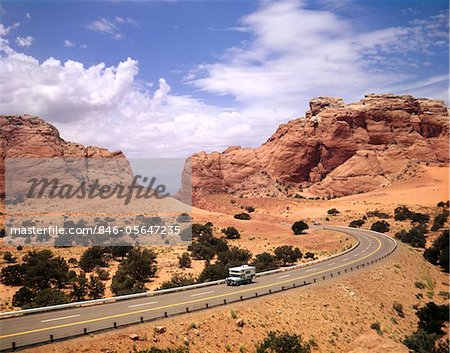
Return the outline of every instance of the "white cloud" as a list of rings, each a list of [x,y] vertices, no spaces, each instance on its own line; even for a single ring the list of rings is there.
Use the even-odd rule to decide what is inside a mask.
[[[23,37],[18,36],[15,41],[18,46],[23,47],[30,47],[32,44],[34,40],[35,39],[31,36]]]
[[[423,67],[423,62],[410,54],[428,53],[438,46],[445,48],[441,43],[448,35],[447,25],[448,17],[446,13],[403,27],[392,27],[364,32],[353,23],[329,11],[310,10],[302,1],[280,1],[278,2],[263,2],[260,8],[251,14],[242,18],[236,30],[249,34],[249,39],[239,46],[228,48],[220,60],[212,63],[202,63],[185,76],[185,80],[194,86],[212,94],[230,95],[250,109],[255,110],[263,105],[292,117],[307,108],[307,103],[311,97],[322,95],[340,96],[348,100],[357,99],[367,92],[382,92],[415,80],[418,67]],[[441,99],[441,91],[437,90],[433,93]],[[408,55],[407,60],[401,55]]]
[[[250,125],[242,123],[242,117],[238,114],[231,114],[218,107],[207,104],[193,97],[172,94],[170,85],[162,77],[159,81],[159,86],[151,91],[147,85],[137,84],[138,62],[130,58],[114,66],[108,67],[102,63],[88,67],[79,62],[69,60],[64,63],[52,57],[41,63],[31,56],[13,51],[1,58],[0,65],[4,68],[0,73],[0,80],[4,82],[0,102],[3,114],[31,114],[40,116],[56,125],[60,130],[64,138],[89,145],[97,145],[114,149],[123,149],[129,156],[186,156],[200,149],[225,149],[232,139],[238,139],[248,143],[261,132],[258,128],[250,132]]]
[[[69,47],[67,48],[71,47],[74,47],[75,45],[75,43],[71,41],[66,39],[64,42],[64,47]]]
[[[30,13],[26,13],[25,17],[28,19],[31,19],[32,17]]]
[[[139,22],[131,18],[127,17],[127,18],[116,16],[114,19],[110,20],[103,18],[98,19],[90,23],[87,27],[88,29],[105,34],[106,34],[115,39],[121,39],[126,38],[124,34],[121,27],[125,25],[139,26]]]
[[[8,27],[0,23],[0,37],[4,37],[8,35],[13,30],[19,27],[20,26],[20,22],[17,22],[10,26],[8,26]]]

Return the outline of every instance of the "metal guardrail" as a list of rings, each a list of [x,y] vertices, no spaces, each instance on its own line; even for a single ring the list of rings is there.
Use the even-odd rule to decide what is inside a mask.
[[[225,279],[213,281],[178,287],[167,289],[151,291],[126,295],[90,300],[68,303],[56,305],[19,310],[10,312],[0,313],[0,320],[16,316],[31,314],[35,313],[52,311],[85,306],[105,304],[124,300],[148,297],[187,290],[212,286],[225,283]],[[358,247],[360,243],[359,239],[349,233],[357,240],[356,244],[344,251],[324,258],[304,263],[282,268],[257,273],[256,276],[257,277],[294,270],[300,268],[306,267],[330,260],[344,255]],[[349,229],[348,227],[330,226],[322,226],[316,228],[329,229],[327,230]],[[394,239],[381,233],[375,232],[395,241],[395,248],[397,243]]]

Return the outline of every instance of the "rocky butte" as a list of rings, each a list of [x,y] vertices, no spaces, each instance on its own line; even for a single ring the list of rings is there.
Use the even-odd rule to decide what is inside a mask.
[[[418,162],[433,165],[449,165],[449,117],[448,110],[443,101],[414,97],[409,95],[369,94],[357,103],[345,104],[341,98],[319,97],[311,100],[310,107],[305,116],[280,125],[275,133],[260,147],[254,148],[229,147],[225,151],[209,153],[202,152],[192,155],[192,183],[194,202],[201,204],[202,194],[228,193],[243,196],[287,196],[294,197],[305,189],[309,195],[325,197],[341,196],[370,191],[385,186],[398,179],[405,178]]]
[[[0,115],[0,122],[1,137],[0,142],[0,192],[2,196],[5,190],[5,158],[46,158],[53,169],[59,161],[50,162],[57,157],[82,161],[78,167],[70,169],[70,176],[78,181],[83,180],[89,181],[98,178],[109,183],[126,182],[132,177],[131,169],[127,160],[121,152],[111,152],[104,148],[83,145],[66,141],[60,137],[58,130],[52,125],[37,117],[29,115],[17,116]],[[88,165],[89,160],[95,161]],[[47,161],[39,161],[44,164]],[[30,178],[36,176],[30,174]]]

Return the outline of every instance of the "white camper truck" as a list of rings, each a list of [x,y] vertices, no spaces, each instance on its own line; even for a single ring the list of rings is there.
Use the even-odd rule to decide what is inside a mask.
[[[235,285],[248,284],[252,282],[253,277],[254,277],[256,272],[255,267],[246,265],[244,265],[237,267],[233,267],[229,269],[229,276],[226,280],[226,284],[229,285]]]

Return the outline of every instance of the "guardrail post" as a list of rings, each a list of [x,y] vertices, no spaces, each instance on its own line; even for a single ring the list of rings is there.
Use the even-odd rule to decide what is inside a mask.
[[[117,326],[117,323],[115,322],[114,321],[113,326],[116,330]]]
[[[316,279],[315,278],[313,279],[314,283],[316,283]]]
[[[209,304],[207,302],[205,306],[207,307],[205,308],[209,308]]]
[[[338,271],[338,275],[340,275],[340,271]]]
[[[12,349],[13,351],[16,350],[16,343],[14,342],[12,342]]]
[[[293,282],[293,288],[297,287],[296,286],[295,282],[294,284]]]
[[[240,300],[242,301],[243,300],[243,296],[240,296]]]
[[[87,328],[84,328],[84,334],[87,334]]]
[[[166,317],[168,317],[168,314],[166,310],[164,313],[165,318]]]
[[[284,286],[283,287],[282,285],[281,290],[284,291]]]
[[[54,342],[54,337],[51,333],[50,338],[50,342]]]
[[[344,269],[344,273],[347,273],[347,269]]]
[[[323,276],[323,280],[325,280],[325,276]]]
[[[186,312],[189,313],[189,307],[186,307]]]
[[[142,315],[140,318],[141,323],[145,322],[144,321],[144,317]]]
[[[304,281],[304,285],[308,284],[306,283],[308,282]]]
[[[225,298],[224,300],[224,304],[226,305],[227,304],[227,300]]]
[[[333,274],[331,272],[330,276],[333,277]]]
[[[258,297],[258,294],[259,293],[255,292],[255,297]]]

